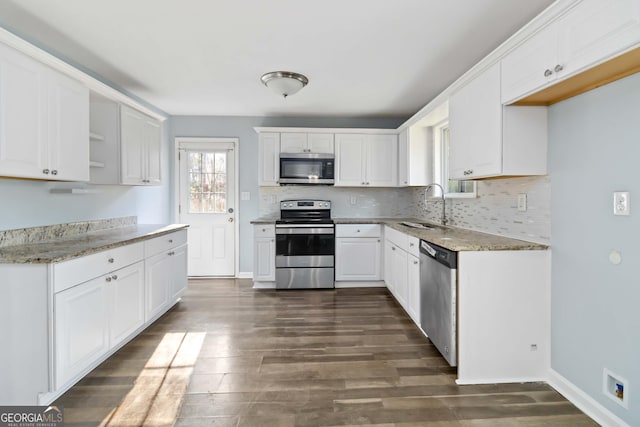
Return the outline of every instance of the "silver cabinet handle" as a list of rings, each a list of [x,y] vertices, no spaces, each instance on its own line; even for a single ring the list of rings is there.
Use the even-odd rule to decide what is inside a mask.
[[[110,277],[114,280],[117,280],[118,278],[118,276],[117,275],[113,275]]]
[[[546,69],[544,72],[544,77],[548,77],[552,75],[553,73],[553,71],[549,69]]]
[[[43,174],[49,174],[50,172],[50,170],[49,169],[45,169],[41,172],[43,172]]]
[[[105,278],[106,282],[111,282],[112,280],[112,278],[108,276],[108,277]]]
[[[108,261],[108,263],[114,263],[114,258],[109,258]]]
[[[52,170],[51,173],[53,175],[57,175],[58,173],[58,171],[56,170]]]
[[[557,73],[563,70],[563,66],[561,64],[557,64],[554,69],[555,72]]]

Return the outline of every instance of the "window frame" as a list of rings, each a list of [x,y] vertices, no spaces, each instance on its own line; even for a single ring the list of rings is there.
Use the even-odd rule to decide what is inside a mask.
[[[448,176],[449,168],[448,154],[450,149],[444,145],[449,143],[448,138],[450,135],[449,120],[447,118],[431,126],[433,142],[433,174],[434,182],[442,186],[445,190],[444,198],[449,199],[465,199],[477,197],[477,182],[470,180],[466,181],[458,180],[460,182],[472,182],[472,191],[468,192],[449,192],[449,180]],[[427,198],[441,198],[437,195],[432,195]]]

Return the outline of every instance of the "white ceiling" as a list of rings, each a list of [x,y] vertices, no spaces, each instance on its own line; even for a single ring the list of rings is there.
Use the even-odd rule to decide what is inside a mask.
[[[472,66],[550,4],[552,0],[153,0],[0,0],[0,23],[9,29],[81,65],[172,115],[336,116],[359,117],[409,117]],[[311,83],[300,92],[286,99],[279,98],[259,81],[263,73],[276,70],[296,71],[306,75]]]

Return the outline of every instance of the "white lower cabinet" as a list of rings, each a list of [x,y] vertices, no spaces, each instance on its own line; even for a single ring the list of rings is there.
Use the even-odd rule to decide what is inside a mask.
[[[116,271],[109,276],[105,277],[105,281],[108,285],[111,303],[109,307],[109,339],[111,346],[116,345],[128,337],[144,324],[145,320],[145,273],[143,261]]]
[[[5,292],[0,300],[0,342],[6,343],[9,350],[0,354],[0,384],[0,403],[16,405],[47,405],[176,303],[187,287],[187,243],[186,230],[180,230],[151,239],[52,264],[0,264],[0,274]]]
[[[275,226],[270,224],[260,224],[254,226],[254,261],[253,278],[254,282],[275,282],[276,278],[275,271],[275,251],[276,247],[275,238]]]
[[[58,389],[89,367],[105,353],[109,350],[108,298],[107,294],[108,288],[104,277],[99,277],[88,282],[76,286],[56,294],[54,298],[55,324],[54,332],[55,362],[55,385]]]
[[[117,346],[144,324],[144,263],[140,261],[127,267],[109,273],[55,294],[54,299],[55,324],[56,372],[56,388],[60,388],[66,383],[82,373],[109,350]]]
[[[335,251],[335,281],[373,282],[382,280],[382,249],[381,226],[377,224],[337,224],[336,228]]]
[[[385,281],[388,288],[396,299],[409,315],[416,324],[420,327],[420,275],[419,248],[419,239],[405,234],[391,228],[385,226]]]

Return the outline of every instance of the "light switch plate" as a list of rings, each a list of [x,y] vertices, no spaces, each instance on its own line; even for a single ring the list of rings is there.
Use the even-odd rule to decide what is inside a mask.
[[[630,215],[630,196],[629,192],[614,192],[613,205],[614,215]]]

